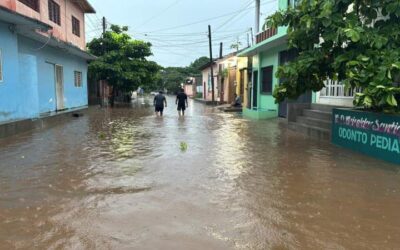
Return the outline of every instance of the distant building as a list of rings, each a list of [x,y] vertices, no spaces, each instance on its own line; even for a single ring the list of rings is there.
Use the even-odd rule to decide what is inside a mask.
[[[96,58],[86,52],[85,29],[85,13],[96,13],[92,6],[85,0],[0,0],[0,123],[5,123],[47,116],[62,111],[79,109],[87,107],[88,103],[87,92],[87,69],[88,61]]]
[[[215,60],[213,64],[214,86],[214,100],[219,103],[230,103],[234,101],[234,94],[238,91],[237,73],[238,57],[236,56],[238,52],[234,52],[223,57]],[[212,94],[211,71],[211,62],[210,62],[199,68],[202,72],[203,92],[203,99],[206,101],[212,101]]]

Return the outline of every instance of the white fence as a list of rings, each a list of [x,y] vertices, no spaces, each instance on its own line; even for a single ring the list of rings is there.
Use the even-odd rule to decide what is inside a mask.
[[[355,94],[356,93],[361,91],[362,90],[358,88],[354,89],[346,89],[344,84],[338,81],[331,80],[327,80],[325,83],[325,88],[323,88],[320,92],[320,97],[327,97],[346,98],[353,98]]]

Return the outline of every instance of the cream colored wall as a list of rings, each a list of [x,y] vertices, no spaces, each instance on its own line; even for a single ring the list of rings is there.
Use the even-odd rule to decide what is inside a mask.
[[[350,97],[342,97],[344,98],[338,97],[321,97],[319,92],[317,93],[316,94],[316,102],[319,104],[330,105],[335,106],[352,107],[354,106],[353,103],[354,98]]]

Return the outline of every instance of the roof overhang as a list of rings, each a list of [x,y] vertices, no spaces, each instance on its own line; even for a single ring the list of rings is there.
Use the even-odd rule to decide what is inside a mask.
[[[210,67],[211,66],[211,62],[207,62],[207,63],[199,67],[198,69],[202,71]],[[215,65],[216,63],[215,59],[212,64]]]
[[[245,57],[254,56],[258,54],[266,51],[273,48],[287,43],[288,39],[287,34],[278,37],[274,36],[266,40],[247,49],[246,49],[238,54],[238,57]]]
[[[18,33],[24,36],[39,42],[43,44],[43,47],[48,46],[61,50],[71,55],[73,55],[86,60],[88,61],[92,61],[97,59],[98,58],[91,54],[86,51],[82,50],[74,45],[73,44],[62,41],[54,37],[43,34],[33,31],[18,31]]]
[[[9,24],[15,26],[11,29],[28,30],[34,30],[47,31],[53,28],[49,25],[40,21],[20,14],[16,12],[1,6],[0,7],[0,21],[2,21]]]
[[[85,13],[92,14],[96,13],[95,9],[92,6],[87,0],[72,0],[70,1],[78,5],[84,12]]]

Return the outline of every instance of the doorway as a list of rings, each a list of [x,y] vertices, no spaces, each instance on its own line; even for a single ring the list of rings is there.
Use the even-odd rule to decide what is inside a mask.
[[[64,91],[63,72],[63,66],[59,65],[55,65],[55,76],[56,94],[56,110],[59,111],[63,110],[65,109],[64,104]]]
[[[257,109],[258,107],[258,71],[254,71],[253,76],[252,93],[252,104],[253,109]]]

